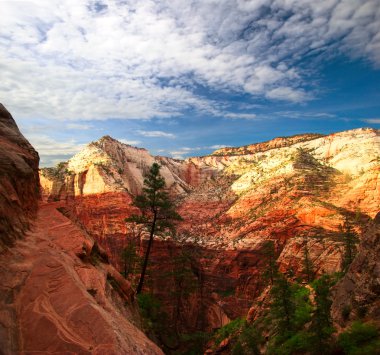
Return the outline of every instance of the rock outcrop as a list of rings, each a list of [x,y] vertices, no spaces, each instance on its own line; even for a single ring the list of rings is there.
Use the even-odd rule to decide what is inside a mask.
[[[0,257],[0,275],[2,282],[0,288],[1,302],[0,329],[0,340],[2,352],[6,354],[39,352],[52,354],[69,352],[79,354],[162,354],[161,350],[147,338],[139,328],[139,316],[133,300],[133,291],[130,285],[107,261],[105,256],[90,237],[58,211],[59,205],[53,203],[41,205],[32,232]]]
[[[81,153],[64,164],[68,170],[61,169],[62,181],[70,179],[85,181],[82,189],[76,190],[67,198],[69,189],[65,187],[58,192],[51,187],[59,180],[52,176],[41,179],[45,196],[50,200],[66,199],[65,212],[84,227],[110,254],[111,262],[121,271],[120,251],[137,236],[123,221],[134,211],[130,205],[131,197],[140,191],[143,181],[143,175],[153,161],[160,162],[169,190],[176,199],[179,212],[185,220],[178,225],[178,249],[171,247],[171,241],[157,239],[152,252],[152,273],[156,274],[177,250],[193,250],[190,257],[191,278],[197,285],[181,302],[181,313],[190,315],[184,320],[186,329],[211,329],[219,327],[235,317],[245,315],[253,301],[265,288],[262,276],[265,266],[264,243],[273,241],[281,271],[292,271],[295,277],[303,277],[303,259],[307,248],[316,274],[341,270],[342,240],[339,228],[346,218],[359,230],[379,211],[380,132],[373,129],[358,129],[325,136],[305,135],[277,139],[241,150],[229,148],[209,156],[189,158],[183,161],[159,157],[150,157],[147,152],[123,145],[107,137],[91,144]],[[174,288],[173,280],[167,279],[152,287],[154,292],[161,295],[169,314],[175,317],[176,309],[172,294],[162,292]],[[89,185],[107,186],[107,190],[86,188],[87,180],[80,180],[79,175],[96,169],[101,177],[90,181]],[[91,146],[105,158],[107,168],[100,171]],[[139,248],[144,247],[144,238],[138,238]],[[126,175],[116,174],[118,169]],[[41,173],[46,177],[48,170]]]
[[[14,244],[15,240],[21,238],[29,227],[29,222],[36,214],[39,195],[39,179],[38,170],[39,158],[38,154],[20,132],[14,120],[11,115],[1,103],[0,106],[0,208],[0,254],[5,248]]]
[[[131,286],[109,262],[107,254],[85,231],[62,214],[62,203],[39,203],[38,155],[21,134],[11,116],[4,107],[0,105],[0,209],[1,214],[0,233],[0,352],[5,355],[38,353],[42,354],[162,354],[161,350],[139,329],[141,322]]]
[[[366,227],[360,244],[358,248],[358,253],[346,274],[340,282],[335,286],[332,309],[332,313],[335,324],[343,328],[355,319],[362,319],[368,321],[376,322],[380,327],[380,267],[379,263],[380,247],[380,221],[375,220]]]

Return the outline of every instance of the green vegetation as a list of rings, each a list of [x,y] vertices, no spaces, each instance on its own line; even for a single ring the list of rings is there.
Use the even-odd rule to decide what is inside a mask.
[[[310,257],[308,243],[308,242],[306,239],[303,250],[304,254],[303,265],[303,275],[308,283],[310,283],[314,278],[314,266]]]
[[[149,231],[149,237],[148,246],[146,251],[139,282],[136,292],[137,294],[141,293],[143,286],[151,248],[153,243],[153,238],[155,234],[164,232],[168,229],[174,231],[174,226],[173,222],[182,219],[174,209],[174,205],[170,200],[168,193],[165,190],[165,180],[160,173],[160,165],[154,162],[144,181],[143,194],[139,195],[134,198],[133,205],[139,208],[142,214],[134,215],[126,219],[126,221],[144,225]]]
[[[240,330],[243,325],[245,321],[244,319],[240,318],[236,318],[236,319],[225,325],[217,330],[215,336],[215,342],[216,344],[220,344],[223,340],[235,334]]]
[[[348,269],[353,260],[356,255],[357,249],[357,245],[359,241],[358,236],[348,218],[346,216],[344,223],[340,227],[340,232],[342,236],[344,245],[344,253],[342,267],[342,272],[347,272]]]
[[[374,355],[379,354],[380,350],[380,338],[378,329],[372,324],[367,324],[359,322],[354,322],[349,329],[341,334],[338,339],[338,343],[339,347],[343,350],[345,354],[350,355]]]
[[[263,275],[264,279],[264,280],[269,281],[272,286],[274,281],[274,280],[278,274],[278,267],[276,259],[274,242],[270,240],[265,242],[261,250],[262,253],[264,257],[265,262],[264,269],[265,270]]]
[[[137,295],[137,300],[142,318],[143,318],[143,325],[145,330],[150,332],[152,331],[156,332],[161,322],[161,313],[160,311],[161,305],[157,298],[155,298],[152,294],[148,293],[142,293]]]
[[[121,257],[122,267],[122,272],[121,270],[122,275],[126,278],[133,276],[137,273],[141,271],[142,258],[140,256],[137,252],[135,243],[130,243],[130,244],[122,249],[120,257]]]

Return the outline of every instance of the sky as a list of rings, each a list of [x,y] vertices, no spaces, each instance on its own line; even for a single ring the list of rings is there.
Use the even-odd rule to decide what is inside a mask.
[[[239,146],[267,140],[276,137],[310,132],[329,133],[361,127],[380,128],[380,0],[150,0],[11,0],[0,0],[0,100],[12,114],[22,132],[40,154],[42,166],[52,166],[71,157],[88,143],[107,134],[125,143],[146,148],[153,154],[180,158],[208,154],[221,146]]]

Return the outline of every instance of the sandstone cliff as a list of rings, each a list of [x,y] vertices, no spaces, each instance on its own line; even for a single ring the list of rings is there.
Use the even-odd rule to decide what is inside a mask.
[[[357,129],[325,136],[307,135],[277,139],[237,151],[220,151],[210,156],[190,158],[182,161],[159,157],[150,157],[147,152],[123,145],[107,137],[93,144],[66,163],[68,171],[61,170],[61,178],[40,176],[45,195],[49,200],[66,198],[70,189],[66,187],[57,191],[52,186],[69,178],[70,172],[77,180],[82,171],[95,170],[99,172],[77,192],[72,193],[65,206],[66,213],[84,227],[110,254],[110,261],[121,270],[120,250],[137,238],[133,231],[124,222],[124,218],[133,213],[130,203],[132,195],[140,191],[143,181],[143,173],[153,161],[161,162],[168,187],[177,199],[178,210],[185,220],[177,228],[180,248],[171,246],[171,242],[157,239],[152,256],[152,270],[156,275],[178,249],[191,250],[190,270],[197,286],[181,303],[185,329],[210,329],[219,327],[237,316],[244,316],[255,298],[260,295],[264,287],[262,276],[265,265],[265,256],[262,249],[267,240],[273,241],[281,270],[294,272],[295,277],[302,277],[303,261],[305,249],[309,250],[315,274],[340,270],[342,243],[339,227],[347,217],[359,230],[379,211],[380,132],[373,129]],[[174,318],[176,311],[174,297],[166,292],[174,287],[174,279],[167,278],[158,282],[152,276],[153,290],[163,298],[167,312]],[[94,159],[92,145],[100,149],[100,155],[105,156],[105,171]],[[89,188],[94,185],[107,186],[107,190]],[[115,180],[117,169],[126,173]],[[139,247],[144,246],[144,239],[139,238]],[[47,176],[49,171],[44,169],[42,175]],[[124,153],[111,153],[120,150]]]
[[[8,246],[13,245],[15,240],[23,236],[29,225],[29,220],[36,215],[37,208],[37,204],[39,197],[39,184],[38,167],[39,159],[38,154],[20,132],[15,122],[10,114],[1,103],[0,106],[0,208],[0,253]]]
[[[379,264],[380,246],[380,213],[379,217],[369,224],[366,229],[358,249],[358,254],[351,265],[347,273],[334,289],[334,302],[332,306],[332,313],[335,323],[339,326],[343,328],[348,325],[351,321],[358,318],[363,320],[375,322],[380,326],[380,268]]]
[[[56,203],[41,204],[37,212],[39,194],[38,163],[38,155],[31,146],[20,133],[13,119],[3,106],[0,106],[0,204],[1,211],[0,271],[0,353],[8,355],[22,353],[61,354],[65,353],[88,354],[162,354],[162,351],[139,330],[140,320],[131,286],[108,261],[107,255],[83,229],[73,223],[60,212],[62,206]]]

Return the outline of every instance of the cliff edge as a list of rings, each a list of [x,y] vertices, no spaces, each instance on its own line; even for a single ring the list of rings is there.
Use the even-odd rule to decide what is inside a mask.
[[[36,215],[39,196],[39,177],[38,170],[39,158],[38,154],[21,133],[11,115],[0,102],[0,207],[0,253],[7,247],[13,245],[15,240],[23,236],[26,231],[29,227],[29,220]]]

